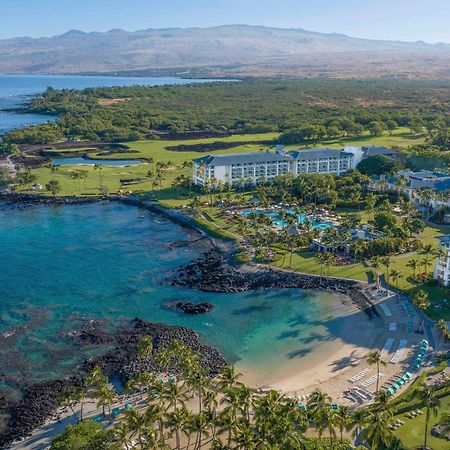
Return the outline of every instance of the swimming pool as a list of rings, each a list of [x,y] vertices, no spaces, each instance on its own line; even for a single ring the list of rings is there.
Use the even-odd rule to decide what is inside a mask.
[[[240,212],[241,215],[245,217],[249,217],[250,215],[255,213],[261,215],[271,218],[273,225],[280,228],[284,228],[288,225],[286,221],[282,218],[278,212],[274,211],[267,211],[260,209],[248,209]],[[321,222],[310,218],[312,229],[325,230],[333,226],[333,224],[329,222]],[[300,225],[305,223],[309,218],[303,213],[297,213],[292,209],[286,209],[285,213],[297,216],[297,224]]]

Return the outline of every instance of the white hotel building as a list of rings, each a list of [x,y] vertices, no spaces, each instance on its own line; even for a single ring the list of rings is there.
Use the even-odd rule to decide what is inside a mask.
[[[277,176],[291,173],[295,176],[305,173],[333,174],[339,175],[355,168],[359,158],[355,155],[354,148],[350,148],[349,151],[326,148],[286,152],[282,146],[277,146],[276,152],[267,151],[250,153],[219,155],[210,155],[194,160],[193,173],[193,180],[196,185],[206,185],[210,179],[233,185],[243,182],[247,184],[257,184],[261,181],[266,182],[273,180]]]
[[[444,255],[436,258],[435,266],[434,269],[433,278],[439,281],[443,286],[450,287],[450,235],[445,236],[438,237],[439,243],[439,247],[445,251]]]

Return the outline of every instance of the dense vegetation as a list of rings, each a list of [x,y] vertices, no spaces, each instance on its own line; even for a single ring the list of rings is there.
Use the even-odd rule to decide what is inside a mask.
[[[121,448],[195,450],[205,449],[228,450],[236,449],[249,450],[257,449],[310,450],[341,450],[353,448],[349,441],[358,436],[360,441],[374,450],[391,449],[403,449],[402,443],[394,436],[392,425],[393,417],[400,399],[393,400],[384,392],[379,392],[371,406],[353,411],[347,406],[334,404],[328,395],[318,390],[312,392],[305,404],[300,404],[297,399],[284,396],[274,391],[256,392],[239,381],[239,375],[232,366],[226,367],[217,378],[211,379],[198,362],[199,355],[178,341],[173,341],[157,352],[153,350],[152,337],[147,336],[139,344],[138,357],[154,359],[163,371],[172,375],[165,383],[155,374],[147,372],[137,373],[130,378],[126,385],[126,392],[133,398],[130,403],[110,409],[116,402],[114,389],[108,383],[108,379],[97,366],[89,373],[83,386],[68,389],[61,394],[62,404],[70,407],[78,425],[68,427],[64,434],[54,440],[50,449],[117,450]],[[104,413],[96,418],[107,424],[108,419],[114,421],[114,427],[105,430],[97,423],[83,421],[83,406],[88,398],[93,398]],[[439,392],[421,384],[413,393],[428,410],[437,411],[440,403],[439,397],[447,391]],[[320,438],[312,438],[305,434],[312,425]],[[368,358],[379,358],[380,354],[376,352]],[[115,420],[111,412],[120,418]]]
[[[50,88],[40,97],[31,102],[30,109],[34,112],[59,115],[57,125],[49,124],[34,126],[8,133],[4,139],[9,142],[24,143],[52,143],[70,135],[92,140],[135,140],[155,130],[180,132],[190,130],[242,133],[255,133],[273,131],[282,132],[281,141],[287,144],[312,141],[326,137],[359,136],[366,130],[376,137],[385,130],[391,132],[400,126],[408,127],[414,132],[427,128],[432,131],[449,125],[450,95],[450,85],[446,82],[438,82],[387,80],[363,80],[297,79],[293,80],[260,80],[181,86],[92,88],[80,91],[74,90],[58,91]]]

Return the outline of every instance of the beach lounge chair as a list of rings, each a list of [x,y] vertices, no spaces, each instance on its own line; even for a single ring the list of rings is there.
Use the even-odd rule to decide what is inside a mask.
[[[394,363],[398,363],[401,359],[406,349],[408,342],[407,340],[400,340],[399,346],[393,357],[391,358],[390,362],[396,364]]]
[[[389,353],[395,340],[394,338],[388,338],[385,343],[383,347],[380,352],[382,356],[383,356]]]
[[[348,379],[348,381],[352,383],[359,380],[365,376],[369,371],[370,370],[369,368],[365,368],[365,369],[356,374]]]

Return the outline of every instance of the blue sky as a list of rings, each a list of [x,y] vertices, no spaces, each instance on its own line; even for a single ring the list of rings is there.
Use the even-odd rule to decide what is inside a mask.
[[[0,38],[19,36],[48,36],[63,33],[70,29],[80,29],[84,31],[106,31],[113,28],[121,28],[131,31],[148,28],[183,27],[200,27],[224,24],[246,24],[301,28],[324,32],[337,32],[359,37],[376,39],[421,40],[433,43],[438,41],[450,43],[450,0],[0,0]]]

